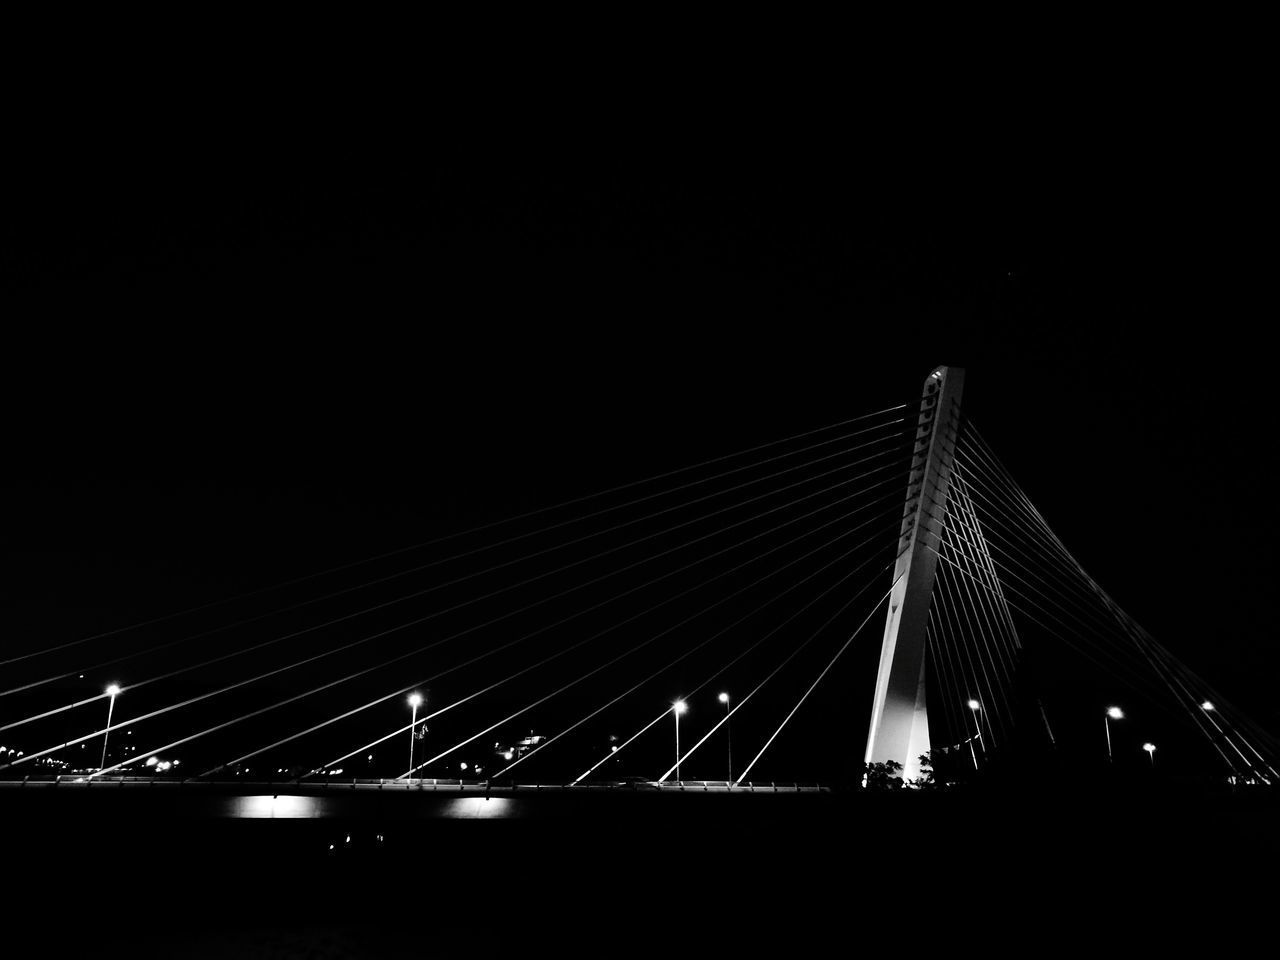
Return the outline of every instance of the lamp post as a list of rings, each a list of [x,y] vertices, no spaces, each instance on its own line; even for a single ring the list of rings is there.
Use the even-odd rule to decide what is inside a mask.
[[[423,698],[420,694],[415,692],[408,697],[408,702],[411,707],[410,748],[409,758],[408,777],[411,781],[414,770],[414,741],[416,734],[416,713],[418,708],[423,702]]]
[[[1124,715],[1122,710],[1119,707],[1113,706],[1107,709],[1104,719],[1105,724],[1108,759],[1109,763],[1113,762],[1110,732],[1110,721],[1123,719]]]
[[[1154,768],[1154,753],[1156,749],[1155,744],[1147,742],[1142,745],[1142,749],[1148,753],[1153,770]]]
[[[966,704],[973,714],[975,725],[975,738],[970,739],[971,758],[976,772],[978,765],[976,758],[976,751],[974,747],[974,739],[980,736],[980,722],[978,716],[981,709],[981,705],[979,701],[975,699],[969,699]]]
[[[117,695],[121,692],[121,688],[118,684],[112,683],[106,687],[105,692],[110,698],[106,728],[104,731],[104,741],[102,751],[102,755],[99,768],[99,772],[104,769],[115,699]]]
[[[681,779],[679,765],[680,759],[679,732],[679,720],[681,715],[687,711],[687,704],[682,700],[678,700],[673,703],[672,707],[675,718],[675,745],[676,767],[676,779],[679,783]]]
[[[729,719],[730,715],[730,695],[726,692],[721,692],[718,698],[721,703],[725,704],[726,712],[726,727],[727,749],[728,773],[728,782],[732,784],[732,759],[731,740],[730,723]]]

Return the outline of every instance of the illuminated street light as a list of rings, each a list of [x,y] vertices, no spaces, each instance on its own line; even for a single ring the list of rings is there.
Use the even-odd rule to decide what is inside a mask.
[[[414,741],[416,733],[416,713],[418,708],[423,702],[423,698],[419,693],[415,692],[408,697],[408,702],[411,707],[410,745],[409,764],[409,776],[410,780],[414,771]]]
[[[1110,729],[1109,725],[1112,719],[1119,720],[1124,718],[1123,712],[1119,707],[1113,706],[1107,709],[1104,719],[1105,724],[1108,756],[1109,763],[1113,762]]]
[[[1147,742],[1142,745],[1142,749],[1147,752],[1150,758],[1153,769],[1154,767],[1154,754],[1156,747],[1153,743]]]
[[[684,700],[676,700],[672,706],[673,713],[675,717],[675,733],[676,779],[678,783],[681,779],[679,766],[680,760],[679,731],[679,717],[688,710],[687,705]]]
[[[718,698],[721,703],[725,704],[726,712],[726,728],[727,748],[728,770],[728,782],[731,784],[733,780],[732,771],[732,759],[731,740],[730,723],[729,719],[730,713],[730,695],[726,692],[721,692]]]
[[[105,692],[110,698],[106,728],[104,731],[104,740],[99,771],[105,768],[105,762],[113,712],[115,699],[121,691],[121,687],[117,683],[112,683],[106,687]]]
[[[975,737],[969,739],[969,743],[971,752],[971,758],[976,771],[978,767],[974,745],[974,740],[980,737],[981,733],[979,717],[979,713],[981,709],[981,705],[979,701],[975,699],[969,699],[966,704],[971,711],[973,715],[975,726]]]
[[[1211,712],[1215,710],[1215,705],[1210,701],[1205,699],[1200,705],[1201,709],[1207,712]]]

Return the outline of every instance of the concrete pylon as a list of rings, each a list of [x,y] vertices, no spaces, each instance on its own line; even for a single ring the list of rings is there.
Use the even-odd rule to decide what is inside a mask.
[[[926,634],[940,544],[946,519],[948,486],[951,474],[964,378],[963,369],[939,367],[926,378],[916,434],[907,498],[883,639],[865,757],[866,763],[894,761],[902,765],[904,780],[920,777],[919,757],[930,750],[926,694]]]

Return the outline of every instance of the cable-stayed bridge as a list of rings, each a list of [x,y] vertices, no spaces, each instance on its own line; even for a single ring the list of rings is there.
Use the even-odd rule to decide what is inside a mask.
[[[1049,760],[1138,773],[1174,768],[1231,784],[1275,784],[1280,760],[1277,740],[1137,623],[1086,570],[962,407],[963,371],[943,367],[930,374],[918,399],[555,505],[98,634],[7,654],[0,664],[0,777],[12,789],[178,788],[257,796],[322,797],[344,787],[359,794],[509,798],[540,790],[588,796],[685,793],[820,796],[828,786],[875,787],[899,779],[928,789]],[[291,815],[270,804],[238,815]]]

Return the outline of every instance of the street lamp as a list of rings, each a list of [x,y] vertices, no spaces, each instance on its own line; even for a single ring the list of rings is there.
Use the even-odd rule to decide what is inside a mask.
[[[1200,708],[1206,712],[1211,712],[1215,710],[1215,706],[1211,701],[1205,700],[1200,704]]]
[[[408,775],[411,780],[414,770],[414,741],[416,733],[416,713],[418,708],[423,702],[423,698],[419,693],[415,692],[408,697],[408,702],[411,707],[410,747]]]
[[[718,698],[721,703],[725,704],[726,712],[726,727],[728,770],[728,782],[732,783],[733,779],[732,774],[732,759],[731,740],[730,723],[729,719],[730,713],[730,695],[726,692],[721,692]]]
[[[687,705],[684,700],[678,700],[673,703],[672,708],[675,719],[675,738],[676,774],[677,783],[681,780],[679,766],[680,758],[679,733],[679,717],[688,710]]]
[[[117,683],[112,683],[106,687],[105,692],[110,698],[106,728],[104,731],[104,740],[101,759],[99,769],[99,773],[105,766],[105,762],[113,712],[115,699],[117,695],[121,692],[121,688]]]
[[[978,715],[981,709],[981,705],[979,701],[975,699],[969,699],[966,704],[973,714],[975,725],[975,738],[970,739],[971,758],[976,772],[978,765],[976,758],[976,751],[974,747],[974,739],[980,736],[980,723]]]
[[[1150,758],[1153,769],[1154,767],[1154,753],[1156,749],[1155,744],[1147,742],[1142,745],[1142,749],[1147,752]]]
[[[1112,753],[1112,749],[1109,724],[1111,720],[1119,720],[1124,718],[1123,712],[1119,707],[1113,706],[1107,709],[1104,719],[1106,732],[1108,759],[1109,763],[1113,762]]]

